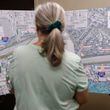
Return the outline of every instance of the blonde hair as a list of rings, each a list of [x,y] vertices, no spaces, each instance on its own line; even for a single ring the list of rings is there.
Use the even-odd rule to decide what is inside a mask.
[[[61,64],[64,50],[64,41],[62,35],[62,31],[64,30],[65,24],[65,13],[63,8],[58,4],[54,2],[47,2],[46,4],[42,4],[37,7],[36,12],[35,20],[37,29],[38,32],[39,30],[42,34],[46,34],[47,36],[43,42],[42,49],[43,47],[42,55],[46,55],[49,61],[52,66],[57,66]],[[57,21],[61,23],[61,27],[60,29],[56,27],[52,29],[50,30],[52,31],[48,31],[49,26],[54,24],[56,21],[57,23]]]

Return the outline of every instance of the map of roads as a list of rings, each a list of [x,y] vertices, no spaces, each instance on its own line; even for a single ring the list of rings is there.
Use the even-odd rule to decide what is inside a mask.
[[[29,43],[31,42],[34,37],[35,39],[35,33],[34,16],[34,12],[32,11],[10,11],[0,10],[0,95],[8,94],[9,92],[9,88],[7,84],[8,82],[6,81],[7,77],[7,70],[9,66],[10,62],[13,58],[12,55],[12,51],[17,47],[20,45],[24,45]]]
[[[66,32],[64,36],[64,39],[66,43],[66,48],[70,51],[74,52],[75,51],[82,59],[82,63],[84,64],[85,70],[89,80],[89,91],[92,92],[99,93],[110,94],[110,8],[100,8],[96,9],[88,9],[82,10],[66,11]],[[34,16],[34,11],[9,11],[1,10],[0,13],[0,95],[8,94],[9,92],[9,87],[8,87],[6,79],[8,79],[7,74],[8,69],[10,62],[10,61],[14,60],[12,53],[15,48],[21,45],[24,45],[29,43],[32,42],[36,35],[35,30]]]
[[[66,31],[70,34],[70,37],[74,44],[74,48],[76,53],[80,56],[81,56],[83,64],[84,64],[85,70],[87,74],[89,81],[89,91],[92,92],[99,93],[103,93],[110,94],[110,8],[99,8],[97,9],[78,10],[70,11],[66,12],[67,22],[67,27]]]
[[[7,82],[8,76],[7,72],[9,69],[10,62],[14,60],[12,53],[15,48],[21,45],[24,45],[35,42],[36,40],[35,38],[36,34],[35,29],[36,31],[34,19],[35,17],[34,11],[12,11],[0,10],[0,95],[8,94],[10,88],[8,83],[10,83],[9,80]],[[66,44],[70,44],[68,45],[67,45],[64,47],[70,51],[74,52],[73,44],[69,37],[67,33],[64,33],[64,40]]]

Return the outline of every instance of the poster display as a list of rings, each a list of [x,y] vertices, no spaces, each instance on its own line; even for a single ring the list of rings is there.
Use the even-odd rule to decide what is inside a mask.
[[[71,11],[71,14],[69,13],[70,16],[65,16],[68,17],[73,17],[67,19],[72,19],[71,22],[76,24],[67,25],[67,29],[66,30],[70,35],[70,37],[74,44],[74,48],[76,53],[82,58],[82,63],[84,64],[85,70],[89,80],[89,91],[92,92],[97,93],[101,93],[110,94],[110,8],[96,8],[92,9]],[[74,13],[75,13],[75,16],[72,16]]]
[[[110,94],[110,8],[93,8],[95,9],[76,10],[66,11],[66,28],[65,32],[69,34],[68,35],[64,35],[64,41],[67,43],[66,48],[70,51],[77,53],[82,59],[82,62],[84,65],[85,70],[88,77],[89,83],[89,92],[98,93]],[[8,66],[10,61],[13,60],[12,53],[13,50],[17,47],[21,45],[24,45],[29,43],[32,42],[36,35],[35,30],[34,15],[35,17],[34,11],[9,11],[1,10],[0,13],[0,95],[3,95],[9,93],[9,89],[6,81],[7,75],[6,70],[7,72],[9,66]]]
[[[34,15],[35,17],[34,11],[10,11],[0,10],[0,95],[4,95],[9,93],[9,89],[7,80],[6,80],[8,76],[7,73],[10,62],[10,61],[14,59],[12,55],[13,50],[17,47],[21,45],[24,45],[30,43],[35,37],[35,30]]]

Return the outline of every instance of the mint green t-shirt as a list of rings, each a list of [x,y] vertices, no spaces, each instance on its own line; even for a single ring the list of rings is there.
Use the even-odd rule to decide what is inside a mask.
[[[77,110],[79,107],[79,105],[75,99],[73,98],[75,94],[75,91],[79,91],[79,92],[83,91],[87,89],[88,83],[88,81],[82,66],[80,62],[80,57],[75,54],[68,51],[65,51],[63,56],[62,63],[57,67],[52,67],[46,57],[42,57],[39,53],[40,49],[39,47],[31,44],[30,44],[26,46],[22,46],[16,49],[14,53],[15,60],[11,62],[9,72],[9,76],[13,87],[14,87],[16,99],[16,104],[17,110]]]

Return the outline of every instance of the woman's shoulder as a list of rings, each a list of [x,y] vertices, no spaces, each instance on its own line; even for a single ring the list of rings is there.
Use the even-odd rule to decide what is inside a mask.
[[[78,62],[78,64],[81,60],[80,56],[79,56],[76,54],[72,52],[66,50],[64,54],[64,58],[69,61],[72,62]]]
[[[37,46],[35,46],[32,44],[28,44],[26,45],[19,46],[13,51],[16,53],[22,53],[29,52],[36,48],[37,50]]]
[[[14,51],[17,52],[22,52],[23,50],[23,52],[30,48],[31,45],[29,44],[27,45],[22,45],[17,47]]]
[[[32,44],[30,44],[26,45],[19,46],[13,51],[13,55],[16,57],[21,57],[21,58],[26,57],[30,56],[29,57],[35,54],[32,53],[36,52],[36,56],[37,55],[37,46],[33,46]],[[36,51],[35,51],[35,50],[36,50]]]
[[[74,53],[69,51],[65,51],[63,59],[63,64],[65,65],[69,68],[74,69],[78,69],[81,63],[81,59],[78,55]]]

